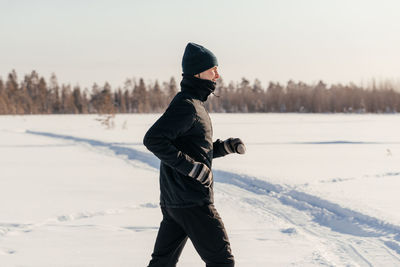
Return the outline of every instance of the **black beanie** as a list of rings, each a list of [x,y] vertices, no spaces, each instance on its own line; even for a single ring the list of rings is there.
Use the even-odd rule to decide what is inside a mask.
[[[184,74],[193,75],[200,73],[215,66],[218,66],[217,58],[215,56],[211,51],[200,45],[190,42],[186,46],[182,61],[182,68]]]

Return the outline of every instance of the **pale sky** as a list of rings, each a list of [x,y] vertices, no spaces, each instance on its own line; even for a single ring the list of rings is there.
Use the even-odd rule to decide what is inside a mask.
[[[202,45],[214,52],[218,59],[220,72],[225,82],[238,81],[244,76],[252,82],[257,77],[265,87],[270,80],[286,83],[289,79],[313,83],[321,79],[329,83],[367,82],[374,78],[380,80],[400,80],[400,0],[249,0],[245,1],[231,0],[142,0],[112,0],[108,1],[92,0],[0,0],[0,75],[4,80],[12,69],[16,70],[20,78],[34,69],[48,80],[53,71],[60,82],[89,87],[95,82],[102,85],[107,81],[114,87],[122,86],[127,77],[142,77],[147,81],[167,81],[174,75],[179,82],[181,75],[181,60],[186,44],[191,41]]]

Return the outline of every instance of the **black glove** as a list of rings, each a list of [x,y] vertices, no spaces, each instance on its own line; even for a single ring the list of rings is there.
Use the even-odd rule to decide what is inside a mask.
[[[211,185],[212,181],[212,173],[210,169],[204,164],[202,163],[196,162],[195,161],[194,166],[188,175],[190,177],[195,179],[204,185],[209,186]]]
[[[232,153],[245,154],[246,150],[246,148],[243,142],[238,138],[229,138],[223,142],[225,151],[229,154],[230,153]]]

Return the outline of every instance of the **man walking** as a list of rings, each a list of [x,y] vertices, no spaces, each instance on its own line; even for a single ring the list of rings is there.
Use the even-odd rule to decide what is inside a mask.
[[[186,47],[182,60],[183,76],[181,83],[181,91],[174,98],[165,112],[148,131],[144,138],[144,145],[161,160],[160,169],[160,204],[163,216],[149,266],[150,267],[160,266],[164,267],[175,266],[188,238],[190,238],[197,252],[208,267],[227,266],[234,266],[234,259],[224,225],[213,203],[213,175],[211,170],[212,159],[232,153],[245,153],[244,143],[239,138],[230,138],[224,141],[218,140],[212,142],[212,126],[210,118],[204,106],[204,102],[215,89],[216,81],[219,77],[217,68],[218,63],[214,54],[203,46],[190,42]]]

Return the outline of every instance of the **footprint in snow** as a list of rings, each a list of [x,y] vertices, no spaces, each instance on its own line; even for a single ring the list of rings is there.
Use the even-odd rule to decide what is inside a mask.
[[[141,226],[128,226],[126,227],[121,227],[124,229],[130,230],[136,232],[153,231],[155,231],[159,229],[159,227],[155,227]]]
[[[146,203],[139,205],[144,208],[157,208],[159,207],[158,204],[152,203]]]
[[[294,228],[288,228],[286,229],[281,229],[281,231],[280,229],[281,233],[292,235],[297,234],[297,230]]]
[[[0,256],[1,254],[6,255],[11,255],[16,253],[16,250],[10,249],[3,249],[1,250],[0,251]]]

